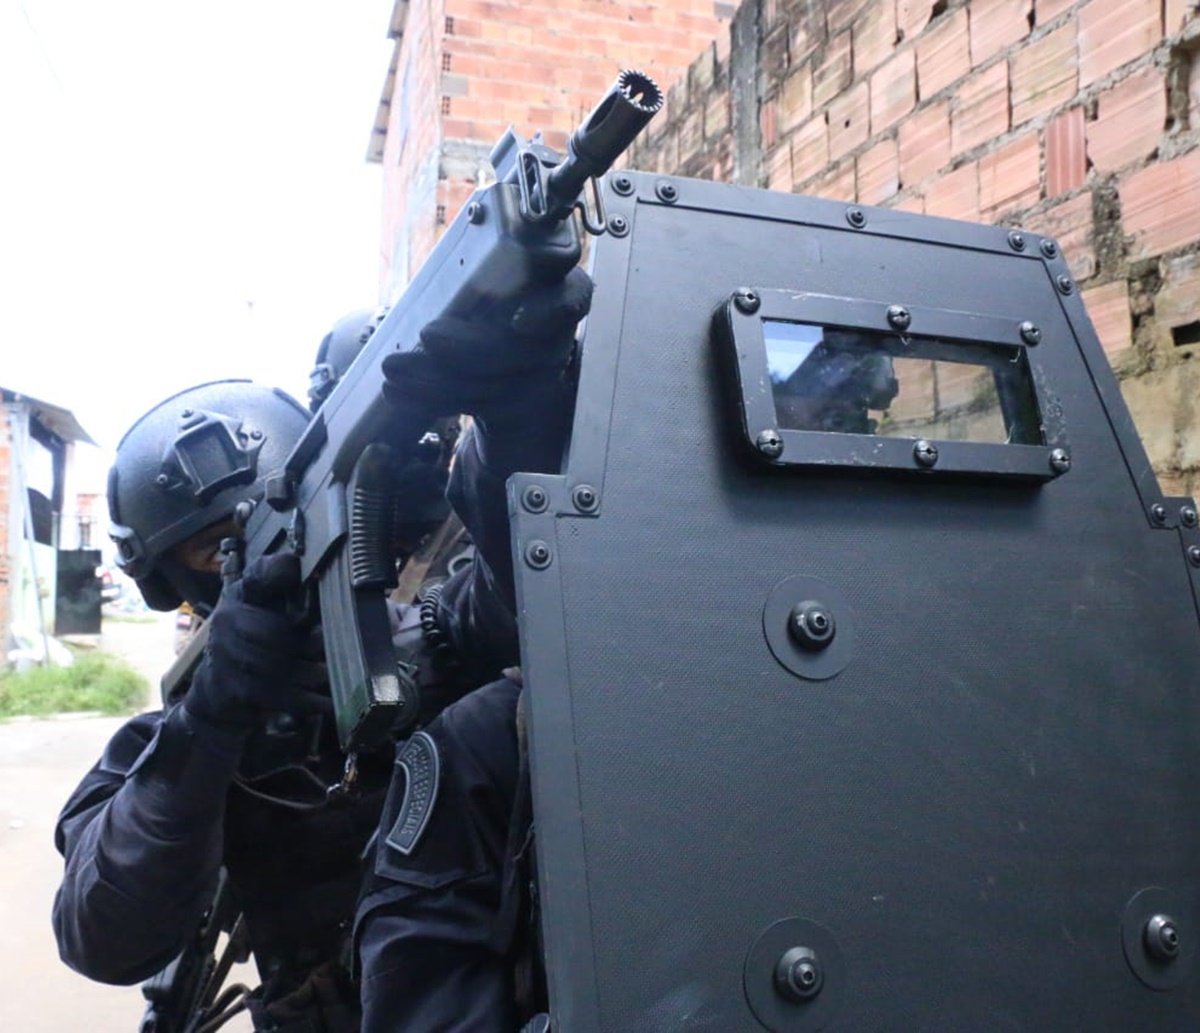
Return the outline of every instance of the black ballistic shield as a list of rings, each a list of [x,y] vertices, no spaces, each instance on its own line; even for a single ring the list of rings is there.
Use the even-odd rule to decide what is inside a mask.
[[[1200,541],[1192,501],[1163,498],[1063,258],[1036,235],[696,181],[610,174],[603,200],[630,232],[598,240],[573,439],[563,476],[517,475],[510,484],[538,846],[541,910],[554,1028],[576,1033],[695,1030],[722,1031],[1194,1030],[1200,1027],[1199,685]],[[551,505],[534,513],[521,502],[532,483],[547,490]]]

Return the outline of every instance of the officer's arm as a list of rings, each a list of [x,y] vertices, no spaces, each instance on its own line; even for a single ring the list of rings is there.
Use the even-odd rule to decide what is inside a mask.
[[[477,318],[444,317],[423,328],[419,348],[390,355],[383,360],[384,393],[393,403],[437,414],[468,413],[475,422],[459,443],[448,491],[449,500],[469,532],[480,560],[467,577],[445,589],[439,623],[462,657],[483,650],[513,664],[516,654],[515,600],[505,482],[514,471],[559,472],[574,400],[569,372],[577,325],[589,309],[593,283],[578,267],[559,283],[530,289],[507,321],[484,313]]]
[[[460,658],[485,658],[488,666],[474,672],[481,680],[496,677],[502,667],[518,664],[515,594],[506,488],[507,478],[515,471],[558,473],[570,423],[573,396],[569,385],[561,376],[530,387],[526,405],[506,420],[476,421],[460,441],[448,489],[448,498],[468,531],[476,549],[476,561],[450,580],[441,594],[438,622]]]
[[[56,845],[65,858],[65,872],[53,907],[53,924],[62,959],[87,977],[108,983],[131,984],[154,974],[176,955],[208,905],[222,857],[225,798],[242,749],[243,735],[201,726],[177,706],[165,717],[144,714],[128,722],[110,742],[101,760],[83,780],[61,813],[55,832]]]
[[[361,968],[364,1031],[437,1029],[443,1033],[512,1033],[518,1026],[510,939],[503,919],[518,901],[505,881],[507,850],[518,776],[516,713],[519,686],[506,680],[487,685],[455,703],[402,749],[358,909],[355,938]],[[406,792],[408,777],[421,780],[428,792]]]

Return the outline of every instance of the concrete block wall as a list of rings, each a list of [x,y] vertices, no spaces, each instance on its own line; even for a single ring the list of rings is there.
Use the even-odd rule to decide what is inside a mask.
[[[398,0],[406,7],[384,148],[383,293],[388,300],[397,296],[471,192],[489,177],[488,153],[510,124],[526,137],[541,129],[549,145],[564,150],[569,133],[581,123],[623,68],[636,68],[651,75],[665,88],[675,81],[702,48],[723,31],[733,13],[735,4],[717,0],[422,0]]]
[[[1059,239],[1166,492],[1200,495],[1200,2],[1191,0],[746,0],[733,19],[729,37],[702,51],[670,95],[668,111],[631,156],[636,167],[1035,230]]]

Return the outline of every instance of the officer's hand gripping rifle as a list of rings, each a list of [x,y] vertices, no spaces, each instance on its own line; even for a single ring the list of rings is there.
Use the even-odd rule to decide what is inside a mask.
[[[566,159],[536,141],[526,143],[510,128],[491,152],[498,181],[472,195],[397,304],[392,309],[314,417],[279,474],[268,483],[266,502],[255,507],[245,521],[245,561],[289,546],[299,555],[305,584],[316,583],[330,681],[341,746],[350,753],[414,723],[418,713],[417,689],[409,672],[398,666],[392,649],[385,590],[395,584],[394,530],[405,501],[395,496],[396,471],[438,414],[394,405],[383,398],[380,364],[387,354],[414,348],[423,326],[442,315],[487,316],[535,285],[555,283],[580,261],[581,246],[574,211],[591,234],[605,229],[596,178],[604,174],[662,105],[662,94],[648,76],[625,70],[569,143]],[[583,194],[590,181],[596,210],[589,214]]]

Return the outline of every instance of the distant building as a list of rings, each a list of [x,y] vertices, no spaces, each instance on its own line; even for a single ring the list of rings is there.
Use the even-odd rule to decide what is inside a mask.
[[[70,410],[0,387],[0,662],[12,643],[13,624],[36,633],[54,634],[61,550],[70,552],[97,547],[96,534],[90,527],[91,513],[79,508],[74,480],[74,446],[78,443],[95,444]],[[83,506],[94,505],[94,496],[82,495]]]
[[[435,0],[425,5],[396,0],[388,30],[395,46],[378,107],[367,158],[383,165],[382,293],[385,301],[395,301],[470,193],[490,176],[489,151],[510,124],[525,137],[541,129],[549,146],[564,150],[568,134],[581,123],[622,69],[635,68],[650,75],[664,91],[677,81],[706,46],[728,44],[728,26],[737,4],[704,0],[566,0],[495,7],[470,0]]]

